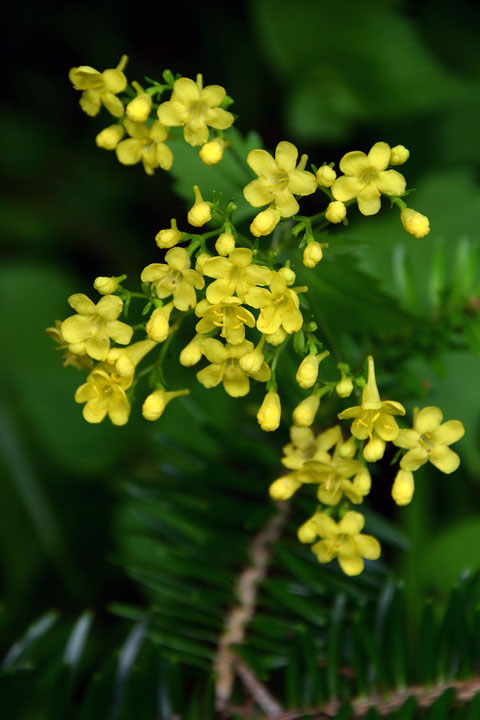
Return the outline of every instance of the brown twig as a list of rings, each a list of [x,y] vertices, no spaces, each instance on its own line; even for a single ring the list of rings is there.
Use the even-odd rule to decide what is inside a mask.
[[[266,574],[271,554],[270,545],[278,539],[288,511],[288,503],[277,503],[277,512],[271,516],[263,529],[255,536],[251,548],[250,556],[251,562],[240,574],[237,584],[237,592],[238,604],[232,608],[226,619],[223,632],[220,638],[214,662],[214,669],[216,677],[215,691],[216,707],[218,712],[225,713],[229,707],[236,671],[256,702],[267,716],[278,715],[282,712],[282,707],[270,694],[245,664],[241,662],[231,646],[244,640],[246,627],[252,618],[255,610],[258,586]]]

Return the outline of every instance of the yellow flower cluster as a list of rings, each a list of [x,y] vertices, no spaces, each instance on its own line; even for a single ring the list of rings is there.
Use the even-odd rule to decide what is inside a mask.
[[[223,138],[223,132],[232,126],[235,116],[221,106],[229,101],[224,88],[217,85],[203,86],[202,74],[198,74],[196,82],[188,78],[172,79],[167,85],[155,84],[146,90],[136,81],[131,82],[131,92],[124,71],[128,58],[124,55],[116,68],[100,72],[88,65],[71,68],[69,78],[75,89],[81,91],[80,106],[89,116],[97,116],[102,106],[119,121],[103,129],[96,137],[96,145],[107,150],[115,150],[119,162],[125,165],[134,165],[142,161],[146,174],[153,175],[156,169],[170,170],[173,160],[173,154],[166,141],[171,139],[168,128],[182,127],[185,141],[192,146],[202,146],[198,156],[207,165],[214,165],[220,161],[228,144]],[[170,100],[159,103],[154,101],[154,97],[162,94],[166,89],[171,91]],[[210,128],[217,131],[217,136],[210,139]],[[130,100],[132,93],[137,94]],[[117,96],[125,92],[123,97]]]
[[[293,412],[293,424],[290,430],[290,443],[285,446],[282,464],[290,471],[273,482],[270,487],[270,495],[275,500],[289,500],[303,485],[314,485],[319,506],[315,514],[300,527],[297,535],[302,543],[313,543],[318,537],[323,538],[311,547],[321,563],[337,558],[342,569],[348,575],[359,574],[363,568],[363,558],[376,559],[380,556],[380,545],[375,538],[359,534],[364,524],[363,516],[357,512],[347,511],[348,506],[361,504],[371,489],[371,475],[366,463],[375,463],[383,457],[387,442],[393,442],[397,447],[406,449],[392,487],[392,497],[398,505],[408,504],[412,498],[414,489],[413,472],[429,461],[444,473],[450,473],[457,469],[460,459],[448,446],[463,437],[464,427],[460,421],[450,421],[442,424],[443,415],[438,408],[428,407],[414,413],[414,429],[400,429],[394,416],[406,414],[403,406],[395,401],[381,401],[376,383],[373,357],[368,357],[368,377],[362,391],[361,404],[340,412],[339,419],[354,419],[350,429],[351,434],[346,440],[338,424],[316,435],[311,428],[320,404],[320,393],[318,389],[300,403]],[[353,390],[353,381],[345,376],[336,387],[338,396],[344,396],[344,390]],[[335,511],[340,518],[337,525],[331,516]],[[352,387],[346,388],[348,380]]]

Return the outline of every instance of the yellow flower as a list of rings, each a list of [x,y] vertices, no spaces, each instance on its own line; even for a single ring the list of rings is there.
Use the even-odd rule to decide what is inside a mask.
[[[93,363],[87,354],[74,354],[69,349],[69,345],[63,336],[61,329],[62,322],[56,319],[55,323],[55,327],[46,328],[46,332],[52,340],[58,344],[58,348],[57,349],[63,351],[63,367],[71,366],[81,370],[91,368]]]
[[[162,249],[168,249],[173,247],[181,241],[182,237],[182,233],[178,230],[176,220],[172,219],[170,228],[160,230],[155,237],[156,244]]]
[[[293,470],[297,470],[301,469],[306,461],[312,458],[317,449],[316,437],[310,427],[300,427],[294,425],[290,427],[290,434],[291,442],[283,447],[284,456],[281,463],[287,468]]]
[[[204,144],[199,153],[199,155],[203,163],[210,166],[218,163],[222,158],[226,144],[224,140],[220,138],[217,138]]]
[[[215,243],[215,248],[219,256],[226,256],[230,253],[235,249],[235,239],[232,233],[228,232],[223,232],[217,239]]]
[[[346,215],[346,208],[345,203],[337,200],[337,201],[330,202],[325,213],[325,218],[330,222],[334,224],[340,223],[345,219]]]
[[[174,306],[173,301],[165,305],[155,309],[152,313],[146,325],[146,331],[149,338],[156,343],[161,343],[165,341],[168,336],[170,331],[169,322],[170,315]]]
[[[133,165],[142,162],[145,172],[149,175],[153,175],[155,170],[159,167],[164,170],[168,170],[172,167],[173,157],[171,150],[164,142],[168,136],[168,130],[158,121],[154,121],[150,127],[143,123],[135,123],[130,120],[126,119],[124,125],[130,137],[118,143],[116,147],[116,154],[119,162],[125,165]]]
[[[235,294],[241,299],[252,286],[269,284],[273,273],[268,267],[257,265],[252,265],[253,251],[246,248],[236,248],[231,251],[228,257],[212,257],[205,262],[202,269],[204,275],[216,279],[207,287],[206,294],[207,300],[213,304],[221,302],[225,298]]]
[[[370,535],[360,534],[365,522],[364,518],[360,513],[349,511],[344,516],[337,524],[331,517],[323,513],[316,514],[314,522],[316,534],[323,539],[311,547],[320,563],[327,563],[337,557],[340,566],[345,574],[351,576],[360,574],[364,568],[364,558],[372,560],[379,559],[381,552],[380,544],[377,539]]]
[[[429,219],[422,214],[410,208],[403,208],[401,212],[400,216],[403,227],[407,232],[416,238],[422,238],[429,234],[430,230]]]
[[[190,209],[187,216],[188,222],[195,227],[201,227],[205,224],[210,221],[212,217],[210,205],[203,200],[199,187],[195,185],[193,187],[195,198],[195,203]]]
[[[393,401],[381,401],[376,383],[373,356],[368,356],[368,379],[362,393],[362,404],[348,409],[338,414],[339,419],[346,419],[355,418],[351,428],[352,435],[361,440],[370,439],[370,443],[365,446],[364,451],[365,458],[372,462],[382,457],[384,452],[386,442],[395,440],[400,431],[393,415],[405,415],[405,409],[400,403]]]
[[[221,337],[225,338],[227,342],[233,345],[237,345],[245,340],[245,324],[249,327],[255,327],[255,319],[252,313],[241,305],[241,300],[236,297],[225,297],[221,302],[211,305],[206,301],[202,301],[197,307],[195,313],[201,318],[196,326],[196,331],[203,334],[208,333],[217,328],[221,329]]]
[[[115,96],[126,88],[127,80],[123,72],[129,58],[123,55],[116,69],[110,69],[100,72],[89,66],[82,66],[71,68],[69,78],[75,89],[83,91],[80,101],[81,109],[91,116],[97,115],[102,105],[115,117],[121,117],[125,111],[120,99]]]
[[[392,489],[392,497],[398,506],[403,506],[409,504],[413,496],[414,490],[414,477],[412,472],[400,469],[396,475]]]
[[[126,107],[126,114],[129,120],[135,123],[144,123],[149,117],[152,105],[152,99],[150,95],[144,92],[142,87],[135,81],[131,83],[137,92],[137,96],[128,103]]]
[[[162,389],[159,389],[148,395],[143,404],[142,409],[142,414],[145,419],[150,421],[154,421],[160,418],[164,411],[167,404],[173,399],[177,397],[189,394],[190,390],[186,389],[175,391],[166,391]]]
[[[158,109],[159,120],[168,127],[180,126],[184,128],[184,137],[186,142],[193,146],[203,145],[208,141],[209,127],[219,130],[225,130],[233,124],[234,118],[231,113],[219,107],[225,98],[226,92],[222,86],[212,85],[203,88],[202,74],[198,74],[196,82],[187,78],[181,78],[174,83],[172,96],[170,100],[161,104]]]
[[[400,430],[394,441],[395,445],[408,450],[400,462],[400,467],[407,471],[415,471],[429,461],[443,473],[449,474],[455,471],[460,463],[460,458],[449,446],[463,437],[465,430],[463,424],[457,420],[448,421],[442,424],[443,415],[440,409],[432,406],[419,410],[415,408],[413,430]]]
[[[392,196],[402,195],[406,187],[405,178],[398,172],[394,170],[387,170],[390,161],[391,153],[389,145],[383,142],[377,142],[371,149],[368,155],[359,151],[350,152],[343,156],[339,166],[344,175],[338,178],[332,186],[332,194],[336,200],[346,202],[356,197],[360,212],[364,215],[374,215],[380,210],[380,201],[381,193]]]
[[[62,335],[69,346],[69,351],[80,355],[86,353],[95,360],[105,360],[110,349],[110,339],[125,346],[129,343],[134,330],[127,324],[117,320],[123,308],[123,302],[118,296],[110,295],[102,297],[96,305],[85,295],[77,293],[68,298],[69,305],[78,313],[63,321],[61,328]]]
[[[323,165],[317,170],[316,174],[316,178],[319,186],[326,187],[331,187],[334,182],[336,178],[336,174],[335,170],[328,165]]]
[[[103,129],[96,137],[96,143],[98,147],[108,150],[114,150],[123,137],[125,132],[124,127],[121,125],[116,124]]]
[[[390,164],[394,166],[400,165],[405,163],[408,159],[410,154],[409,150],[402,145],[397,145],[391,149]]]
[[[303,263],[306,267],[311,269],[315,268],[318,263],[322,260],[323,256],[323,252],[322,245],[316,241],[312,241],[306,245],[303,254]]]
[[[124,377],[118,374],[114,366],[108,363],[101,362],[90,373],[85,384],[81,385],[75,393],[75,402],[80,403],[86,403],[83,410],[83,416],[88,423],[100,423],[107,414],[114,425],[124,425],[128,420],[130,409],[130,405],[125,391],[132,385],[133,375]]]
[[[286,281],[280,273],[272,273],[273,277],[269,285],[270,289],[255,287],[251,287],[244,295],[245,302],[249,305],[260,310],[257,322],[257,327],[260,332],[268,335],[273,334],[282,328],[288,334],[299,331],[303,324],[303,317],[299,307],[298,293],[293,289],[288,288]]]
[[[280,398],[277,392],[270,391],[265,396],[261,406],[258,411],[257,416],[257,420],[262,430],[268,432],[272,432],[277,430],[280,424],[281,416],[281,405]]]
[[[111,365],[115,365],[115,372],[122,377],[134,376],[136,365],[158,344],[150,339],[148,339],[134,343],[125,348],[113,348],[108,352],[107,362]]]
[[[184,312],[196,306],[196,294],[195,289],[202,289],[204,285],[204,280],[200,274],[191,268],[190,258],[185,248],[176,247],[167,251],[165,255],[166,263],[153,263],[147,266],[141,273],[141,282],[152,282],[152,289],[161,300],[173,295],[174,306],[179,310]]]
[[[282,141],[277,146],[274,159],[267,151],[259,149],[250,151],[247,157],[247,163],[258,176],[244,188],[244,195],[247,201],[255,208],[270,204],[270,209],[279,213],[279,217],[290,217],[298,212],[299,206],[294,195],[306,196],[315,192],[317,185],[315,176],[304,169],[307,159],[305,154],[297,167],[298,149],[290,142]],[[256,226],[257,233],[260,228]]]
[[[250,388],[249,377],[241,368],[239,364],[240,358],[253,350],[253,343],[245,340],[241,343],[234,345],[227,343],[223,345],[219,340],[212,338],[206,338],[202,345],[202,352],[211,364],[198,372],[197,377],[198,381],[207,388],[215,387],[222,381],[225,391],[232,397],[241,397],[247,395]],[[250,376],[254,379],[261,382],[267,382],[270,377],[270,367],[264,362],[259,371]]]
[[[329,352],[327,351],[321,354],[309,354],[303,359],[296,373],[296,380],[300,387],[304,389],[308,389],[314,386],[317,380],[319,367],[320,362],[328,356]]]

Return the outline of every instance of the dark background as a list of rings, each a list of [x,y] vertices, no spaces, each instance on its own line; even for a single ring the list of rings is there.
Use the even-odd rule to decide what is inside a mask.
[[[3,264],[0,273],[0,312],[5,345],[1,353],[0,466],[4,470],[0,490],[0,562],[3,579],[3,623],[7,640],[42,610],[56,605],[67,615],[89,605],[100,613],[110,600],[142,600],[135,585],[126,579],[117,562],[123,506],[115,482],[119,474],[142,463],[154,434],[162,431],[137,421],[122,429],[87,426],[71,398],[78,381],[72,369],[63,370],[42,328],[69,314],[65,299],[73,292],[87,292],[95,275],[136,274],[144,266],[154,233],[187,207],[173,192],[168,174],[146,177],[141,167],[121,168],[113,155],[96,149],[93,136],[105,125],[105,115],[92,119],[82,113],[68,79],[68,68],[85,63],[101,69],[115,66],[123,53],[130,55],[127,78],[141,80],[144,74],[159,78],[165,67],[190,77],[201,71],[207,83],[223,84],[234,99],[240,132],[256,129],[269,149],[282,139],[290,139],[320,162],[335,160],[351,148],[367,149],[378,140],[404,144],[413,151],[408,166],[409,185],[419,188],[413,205],[432,217],[431,244],[410,244],[421,304],[424,290],[424,262],[439,243],[453,248],[463,237],[477,243],[480,219],[479,166],[480,56],[477,49],[480,12],[473,3],[405,2],[386,0],[293,3],[271,0],[236,4],[179,0],[171,4],[81,3],[59,6],[30,3],[11,4],[5,14],[3,107],[0,125],[1,170],[5,177],[0,204]],[[466,474],[437,478],[402,519],[415,551],[397,561],[413,582],[430,584],[438,593],[453,581],[462,560],[474,567],[480,566],[478,512],[478,389],[480,382],[478,354],[462,353],[443,356],[438,402],[469,424],[470,436],[464,445]],[[359,238],[374,243],[365,261],[382,278],[384,238],[390,231],[389,221],[375,218]],[[182,416],[173,412],[168,423],[182,432]]]

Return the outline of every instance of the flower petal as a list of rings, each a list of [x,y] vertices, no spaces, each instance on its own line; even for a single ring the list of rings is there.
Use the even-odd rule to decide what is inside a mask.
[[[133,333],[133,328],[127,324],[120,321],[117,320],[108,322],[107,327],[108,336],[116,342],[120,344],[127,345],[130,341],[132,337]]]
[[[275,193],[274,205],[282,217],[290,217],[299,211],[299,205],[294,196],[288,188]]]
[[[90,316],[82,315],[73,315],[64,320],[61,326],[61,332],[65,341],[70,344],[76,344],[82,342],[91,335],[94,321]]]
[[[113,425],[120,426],[124,425],[128,422],[130,410],[130,405],[126,397],[122,394],[118,393],[110,402],[108,406],[108,415]]]
[[[428,452],[424,448],[420,447],[416,447],[411,449],[405,454],[400,463],[401,469],[408,471],[414,472],[428,461],[429,457]]]
[[[123,308],[123,302],[120,297],[113,295],[108,295],[101,298],[96,307],[97,314],[106,320],[116,320]]]
[[[462,438],[465,432],[465,428],[461,422],[457,420],[452,420],[444,423],[439,427],[433,431],[432,435],[434,442],[440,445],[450,445]]]
[[[200,101],[205,103],[209,108],[214,108],[221,104],[225,97],[226,93],[225,89],[221,86],[217,85],[211,85],[204,87],[200,94]]]
[[[186,142],[192,146],[204,145],[208,141],[209,133],[207,125],[202,121],[195,120],[191,122],[187,122],[184,127],[184,137]]]
[[[332,540],[328,539],[315,543],[311,548],[320,563],[327,563],[331,561],[334,557],[334,548]]]
[[[80,293],[72,294],[68,299],[68,304],[78,313],[83,315],[94,314],[96,313],[96,307],[94,303],[85,295]]]
[[[365,520],[362,514],[357,512],[349,511],[344,516],[340,521],[338,525],[338,529],[339,533],[350,535],[354,536],[359,534],[363,528],[365,523]]]
[[[209,389],[217,386],[221,382],[223,373],[224,365],[222,364],[211,364],[196,373],[197,380],[205,387]]]
[[[207,125],[215,129],[220,130],[224,130],[229,128],[233,124],[234,120],[233,114],[221,108],[216,108],[214,109],[209,109],[205,115],[205,121]]]
[[[323,513],[319,513],[314,516],[315,525],[317,530],[318,535],[324,538],[331,538],[335,537],[338,533],[337,525],[334,520],[330,516]]]
[[[282,321],[282,325],[285,330],[289,335],[300,330],[303,325],[303,318],[302,314],[298,308],[292,308],[283,316]]]
[[[202,351],[208,361],[214,364],[220,364],[224,362],[228,358],[228,354],[226,350],[224,345],[217,339],[213,338],[206,338],[202,344]]]
[[[196,82],[188,78],[180,78],[174,82],[172,98],[181,103],[188,108],[192,104],[196,102],[200,99],[200,91]]]
[[[303,196],[311,194],[315,192],[317,188],[317,182],[315,177],[311,172],[300,170],[294,170],[289,173],[288,189],[294,194]]]
[[[275,193],[275,187],[272,182],[264,177],[259,177],[248,184],[243,190],[244,196],[248,203],[254,207],[260,207],[269,203],[273,200]]]
[[[247,162],[250,168],[260,177],[265,177],[269,178],[274,175],[278,174],[278,167],[274,159],[267,151],[260,149],[257,149],[250,151],[247,157]]]
[[[414,423],[415,430],[421,435],[433,432],[438,429],[443,419],[443,413],[439,408],[432,406],[428,406],[419,411],[415,418]]]
[[[132,165],[138,163],[141,158],[144,145],[143,141],[132,138],[130,138],[120,142],[117,146],[115,150],[118,159],[121,164],[128,165]]]
[[[394,418],[390,415],[385,413],[381,413],[380,417],[374,422],[374,427],[380,438],[386,441],[392,441],[398,435],[399,429],[397,424]]]
[[[429,458],[431,463],[441,471],[446,474],[449,474],[453,472],[459,467],[460,461],[458,454],[446,446],[440,446],[431,450]]]
[[[246,268],[251,264],[252,260],[253,254],[252,250],[245,248],[236,248],[229,253],[229,259],[232,264],[237,267]]]
[[[353,176],[359,176],[370,166],[366,154],[360,151],[352,151],[343,156],[338,166],[343,174]]]
[[[381,205],[380,194],[373,183],[369,183],[357,196],[358,207],[361,213],[366,216],[375,215],[380,209]]]
[[[378,177],[374,181],[375,185],[380,192],[389,195],[402,195],[406,188],[406,181],[403,175],[394,170],[388,170],[379,173]]]
[[[155,158],[157,163],[160,168],[164,170],[168,170],[171,168],[173,161],[173,156],[172,152],[168,146],[163,143],[157,143],[155,150]]]
[[[338,561],[340,566],[345,574],[349,576],[353,576],[358,575],[363,571],[364,567],[364,563],[363,558],[359,555],[338,555]]]
[[[196,303],[196,294],[194,288],[190,284],[183,280],[176,289],[173,294],[173,299],[174,305],[179,311],[185,312],[195,307]]]
[[[184,105],[180,102],[175,100],[171,100],[161,104],[158,108],[157,115],[160,122],[164,125],[168,127],[182,126],[187,120],[189,116],[188,112]]]
[[[400,429],[398,434],[394,440],[394,444],[398,447],[406,449],[411,449],[415,447],[419,444],[420,437],[418,432],[412,429]]]
[[[355,543],[358,551],[363,557],[371,560],[375,560],[379,558],[381,553],[381,548],[380,544],[377,539],[370,535],[360,534],[355,539]]]
[[[248,394],[250,387],[249,378],[236,364],[228,366],[225,372],[223,380],[225,391],[232,397],[242,397]]]
[[[331,190],[334,198],[338,201],[346,202],[357,196],[365,186],[365,184],[359,181],[356,177],[344,175],[337,179],[332,186]]]
[[[98,333],[86,339],[86,350],[88,355],[93,359],[101,361],[106,359],[110,347],[110,343],[108,337],[99,333]]]
[[[275,152],[275,161],[278,167],[288,173],[294,170],[298,156],[298,151],[294,144],[287,141],[282,141],[277,144]]]

